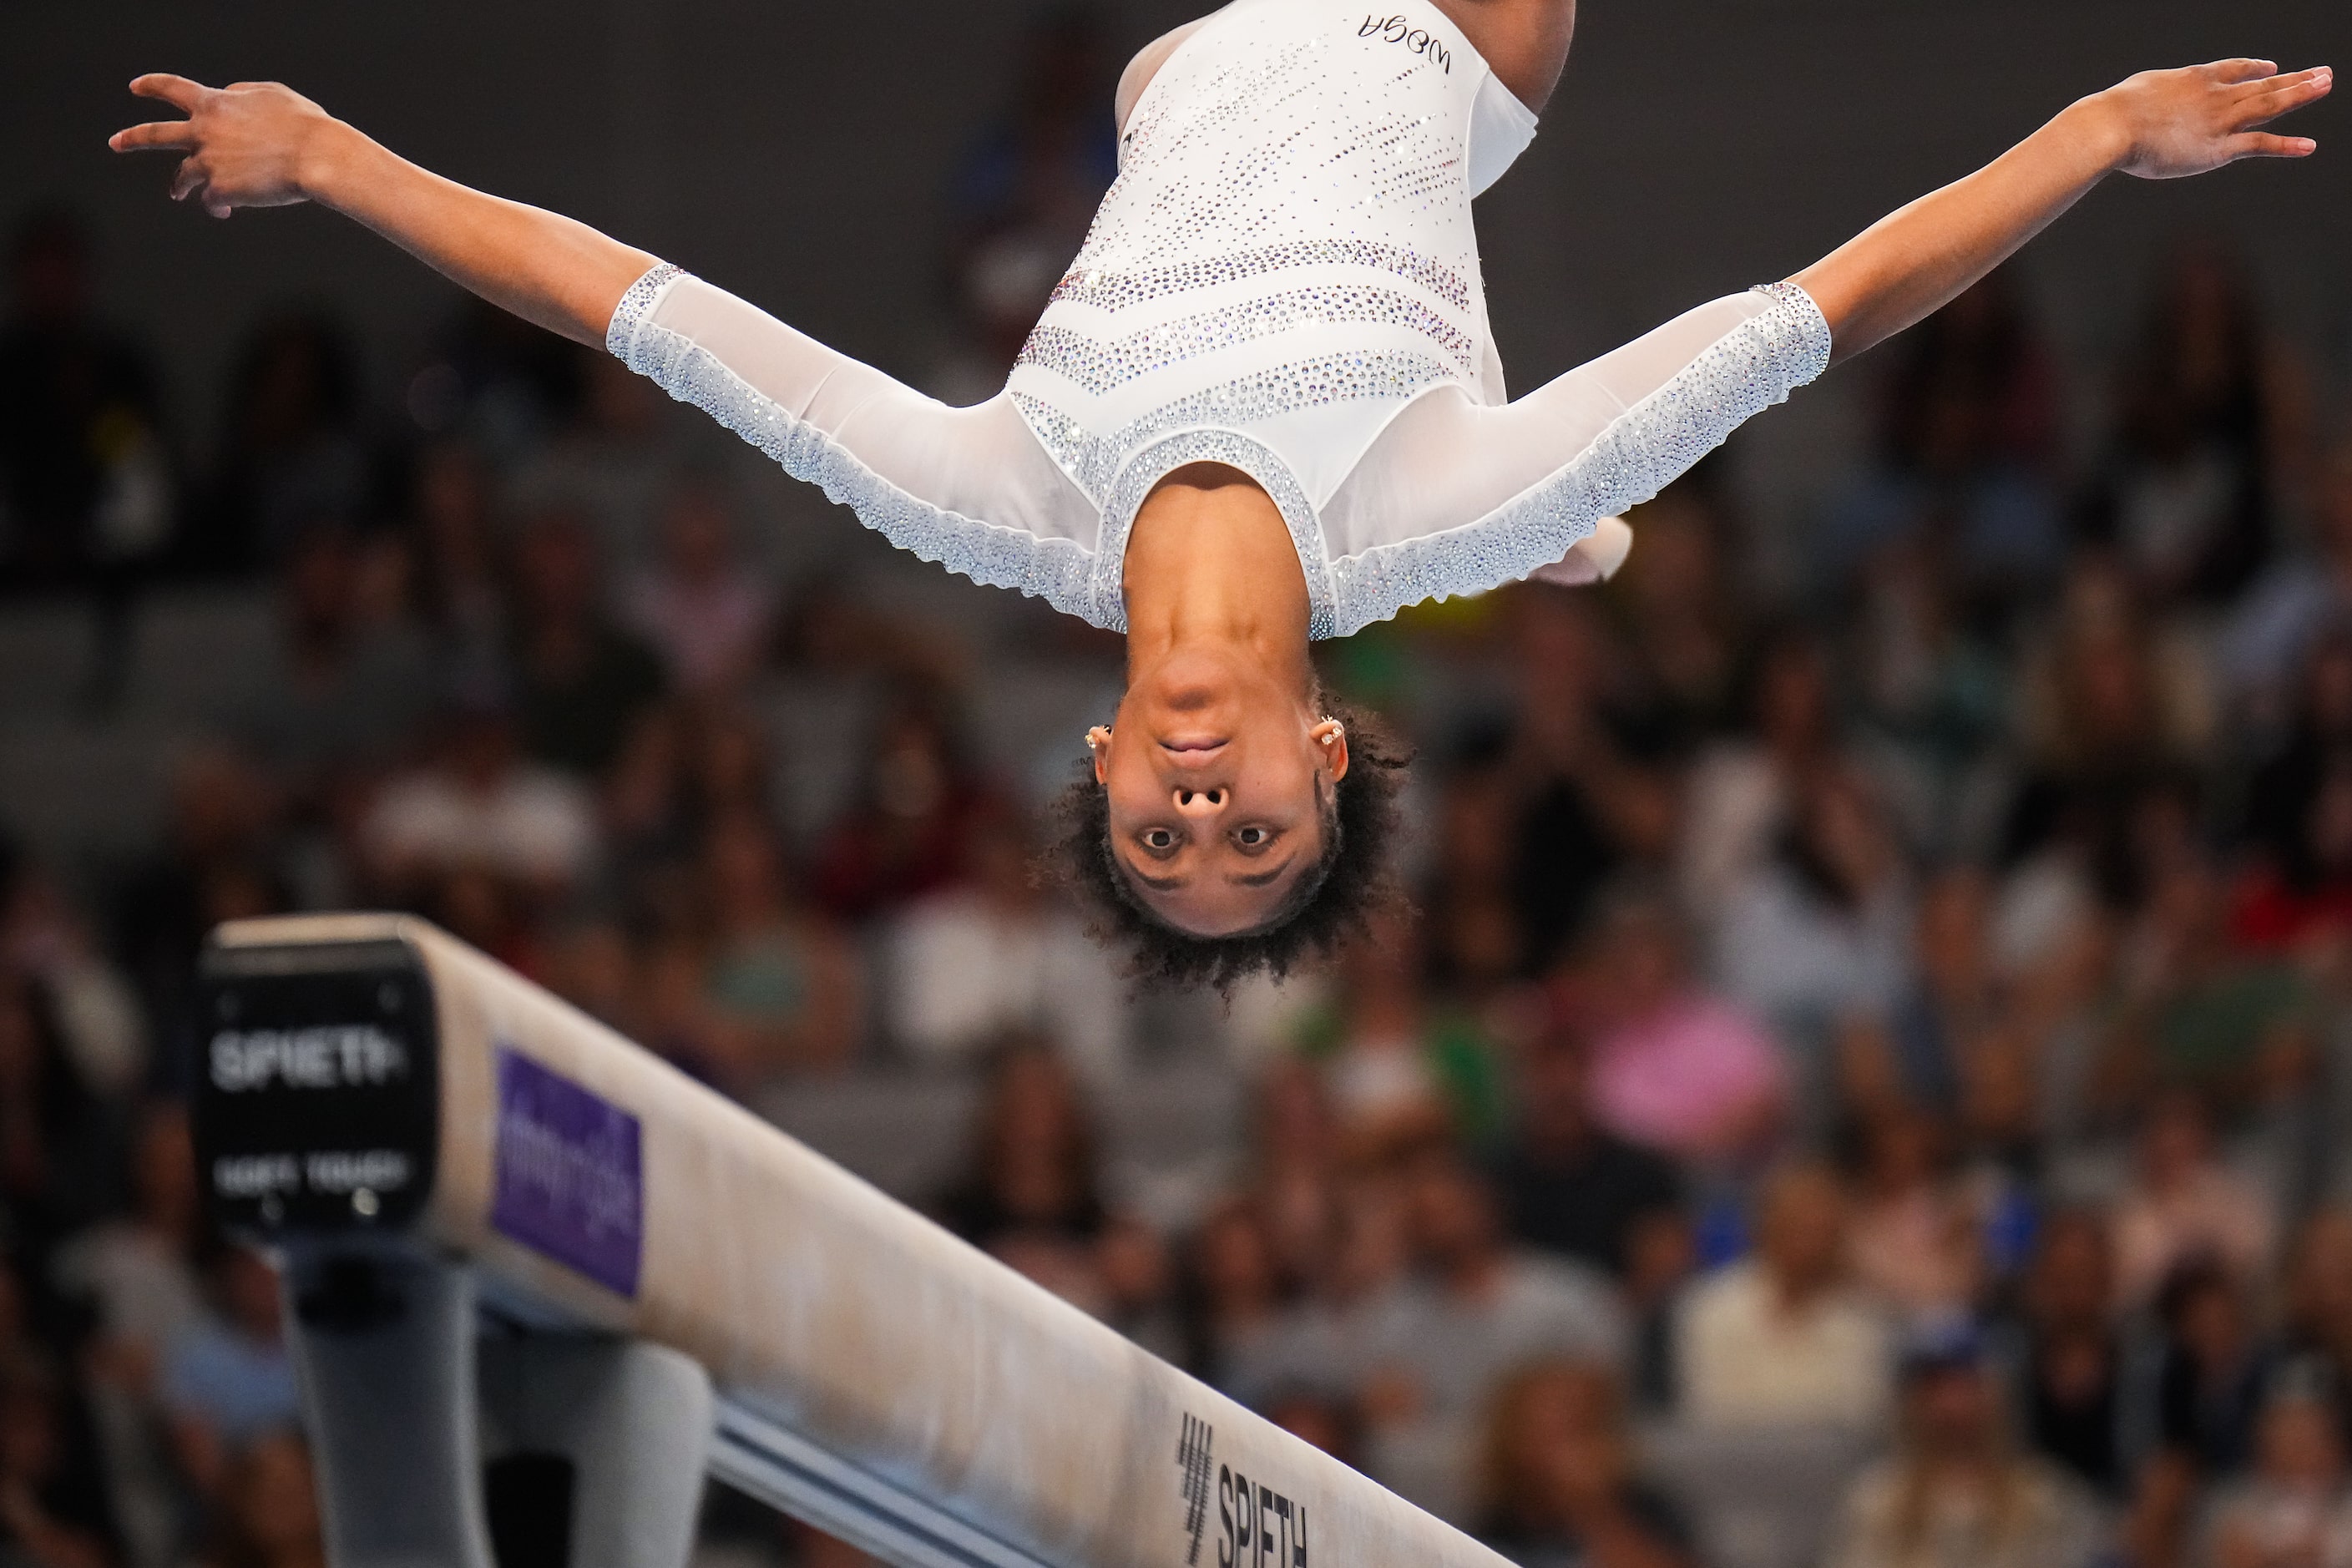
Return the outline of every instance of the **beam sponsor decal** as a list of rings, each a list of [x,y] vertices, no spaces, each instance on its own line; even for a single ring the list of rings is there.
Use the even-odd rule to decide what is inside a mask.
[[[1308,1568],[1307,1509],[1267,1485],[1222,1465],[1218,1467],[1218,1496],[1222,1537],[1218,1543],[1217,1568]]]
[[[1180,1494],[1184,1506],[1183,1529],[1189,1541],[1184,1561],[1189,1568],[1197,1564],[1206,1519],[1213,1460],[1212,1452],[1213,1428],[1194,1415],[1184,1414],[1176,1458],[1180,1472]]]
[[[641,1127],[637,1118],[503,1044],[497,1050],[499,1112],[491,1224],[499,1232],[625,1297],[636,1296],[642,1259],[643,1199]]]

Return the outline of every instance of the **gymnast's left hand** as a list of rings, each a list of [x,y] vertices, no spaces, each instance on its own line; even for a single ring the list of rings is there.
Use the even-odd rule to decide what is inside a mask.
[[[2283,73],[2273,62],[2240,58],[2172,70],[2150,71],[2135,76],[2077,106],[2098,110],[2115,140],[2112,168],[2144,179],[2170,179],[2200,174],[2251,157],[2304,157],[2317,150],[2311,138],[2275,134],[2260,129],[2284,115],[2325,98],[2332,89],[2332,71],[2325,67]]]
[[[114,133],[108,144],[117,152],[156,150],[183,153],[170,190],[173,200],[195,199],[213,216],[225,219],[237,207],[286,205],[312,199],[319,160],[341,125],[315,103],[278,83],[238,82],[218,89],[170,74],[147,74],[130,83],[133,94],[163,101],[187,113],[184,120],[142,123]]]

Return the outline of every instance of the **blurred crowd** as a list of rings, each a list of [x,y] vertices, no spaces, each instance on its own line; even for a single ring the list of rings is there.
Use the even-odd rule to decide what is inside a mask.
[[[1821,480],[1800,548],[1762,541],[1717,463],[1635,511],[1633,555],[1605,590],[1517,589],[1421,609],[1326,650],[1326,677],[1415,740],[1413,903],[1360,934],[1332,971],[1213,1000],[1136,996],[1034,867],[1039,809],[1117,692],[1117,644],[1014,605],[983,636],[763,553],[763,503],[701,430],[614,363],[469,309],[389,401],[335,320],[295,311],[256,328],[205,442],[172,426],[149,353],[92,313],[87,237],[66,211],[35,213],[14,237],[0,371],[0,612],[86,601],[106,631],[76,700],[104,724],[142,601],[180,583],[267,584],[269,655],[227,709],[182,716],[166,824],[142,855],[70,866],[22,843],[0,858],[0,1558],[50,1568],[298,1568],[322,1559],[271,1266],[206,1226],[189,1149],[193,964],[218,921],[331,907],[415,910],[755,1108],[845,1084],[971,1086],[969,1147],[929,1207],[968,1240],[1531,1568],[2352,1568],[2352,440],[2225,255],[2186,247],[2158,268],[2126,353],[2068,382],[2014,282],[1999,276],[1874,357],[1867,461]],[[1109,170],[1095,37],[1075,20],[1045,28],[1006,121],[977,143],[950,195],[941,391],[972,395],[1002,374]],[[1175,1183],[1133,1180],[1105,1110],[1186,1063],[1237,1082],[1239,1110]],[[728,1549],[835,1562],[837,1548],[725,1517]],[[1011,740],[1028,670],[1094,682]]]

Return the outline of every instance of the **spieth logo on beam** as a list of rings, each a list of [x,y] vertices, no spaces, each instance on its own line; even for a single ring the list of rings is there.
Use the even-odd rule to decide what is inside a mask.
[[[1197,1417],[1184,1414],[1176,1459],[1180,1471],[1180,1494],[1184,1504],[1183,1529],[1188,1538],[1187,1568],[1196,1566],[1205,1524],[1211,1477],[1213,1428]]]

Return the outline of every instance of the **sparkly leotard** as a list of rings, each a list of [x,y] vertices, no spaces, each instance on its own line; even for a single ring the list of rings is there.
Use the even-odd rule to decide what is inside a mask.
[[[1119,174],[1001,395],[971,409],[939,405],[670,266],[655,268],[627,292],[608,330],[611,351],[681,398],[703,407],[904,547],[983,583],[1019,588],[1104,627],[1124,629],[1120,567],[1129,524],[1153,485],[1180,465],[1213,460],[1247,472],[1280,507],[1300,554],[1316,636],[1344,635],[1428,597],[1479,591],[1535,573],[1588,578],[1612,567],[1623,537],[1595,537],[1596,525],[1656,492],[1751,416],[1820,373],[1830,352],[1827,324],[1801,289],[1781,283],[1712,302],[1515,402],[1507,402],[1486,319],[1470,203],[1528,143],[1534,124],[1452,22],[1429,0],[1390,0],[1370,13],[1328,0],[1235,0],[1189,35],[1153,77],[1122,131]]]

